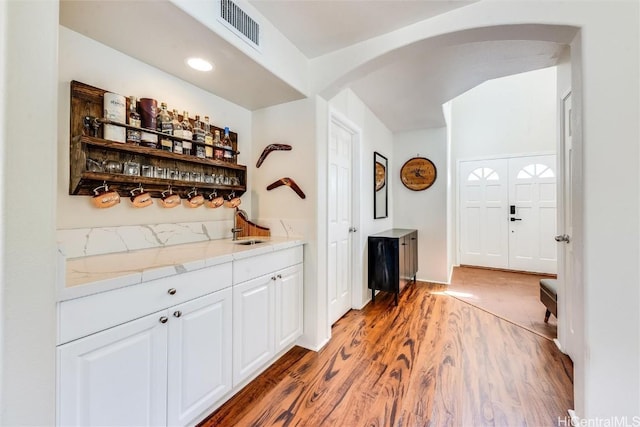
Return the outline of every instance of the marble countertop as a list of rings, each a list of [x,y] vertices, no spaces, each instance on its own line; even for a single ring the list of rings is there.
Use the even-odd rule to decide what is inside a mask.
[[[236,260],[297,246],[304,244],[303,240],[296,238],[272,237],[247,237],[234,242],[230,239],[214,240],[124,252],[67,259],[63,260],[65,273],[57,300],[62,301],[92,294],[187,272]],[[253,245],[242,245],[237,242],[256,239],[265,242]]]

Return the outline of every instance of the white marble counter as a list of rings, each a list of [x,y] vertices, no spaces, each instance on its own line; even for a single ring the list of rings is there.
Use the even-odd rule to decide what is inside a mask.
[[[59,301],[67,300],[105,291],[187,272],[219,264],[300,245],[304,243],[300,238],[269,237],[256,237],[254,238],[244,238],[234,242],[230,239],[213,240],[153,248],[68,259],[65,263],[65,276],[58,297]],[[237,242],[253,239],[263,240],[263,243],[252,245],[242,245]]]

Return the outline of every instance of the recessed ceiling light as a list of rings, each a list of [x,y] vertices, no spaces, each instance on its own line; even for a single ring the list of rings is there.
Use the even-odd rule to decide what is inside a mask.
[[[186,61],[189,66],[194,69],[200,71],[210,71],[213,69],[213,65],[209,62],[201,58],[197,58],[193,57],[195,58],[188,58]]]

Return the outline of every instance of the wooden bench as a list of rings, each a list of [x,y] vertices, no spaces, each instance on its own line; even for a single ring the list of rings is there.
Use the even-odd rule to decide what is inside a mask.
[[[540,300],[547,308],[545,313],[544,322],[547,323],[551,314],[553,314],[557,319],[557,280],[553,279],[540,279]]]

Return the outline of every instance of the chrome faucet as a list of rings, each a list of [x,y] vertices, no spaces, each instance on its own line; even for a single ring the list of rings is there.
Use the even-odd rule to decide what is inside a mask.
[[[243,228],[237,226],[237,218],[240,213],[246,218],[247,216],[246,212],[237,208],[234,214],[234,224],[232,230],[231,228],[232,236],[232,241],[237,241],[238,239],[237,233],[238,235],[238,233],[243,231]]]

